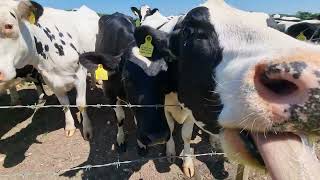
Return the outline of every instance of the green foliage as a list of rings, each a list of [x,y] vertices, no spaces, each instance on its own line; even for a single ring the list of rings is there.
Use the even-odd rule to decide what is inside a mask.
[[[320,20],[320,13],[314,13],[299,11],[296,13],[296,17],[297,17],[303,20],[318,19]]]

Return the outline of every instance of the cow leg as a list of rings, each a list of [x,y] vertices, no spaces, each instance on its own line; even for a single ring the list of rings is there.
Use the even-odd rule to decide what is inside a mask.
[[[62,110],[64,110],[65,116],[65,135],[68,137],[72,137],[76,130],[76,128],[74,124],[74,120],[71,113],[70,108],[66,107]],[[69,99],[67,95],[65,94],[59,94],[55,93],[61,105],[65,105],[66,106],[70,105]]]
[[[38,98],[38,104],[40,104],[44,102],[45,92],[43,88],[43,85],[37,82],[34,83],[36,87],[36,89],[38,96],[39,100]]]
[[[193,157],[189,156],[194,154],[191,151],[190,144],[192,136],[194,122],[189,116],[184,123],[182,129],[182,138],[184,142],[183,159],[183,170],[184,174],[190,178],[194,176],[194,166],[192,158]]]
[[[91,122],[87,114],[87,108],[85,107],[87,103],[86,102],[86,72],[84,71],[80,71],[79,74],[79,79],[76,83],[77,96],[76,100],[76,104],[82,116],[83,134],[84,139],[86,140],[90,140],[93,136],[93,132]]]
[[[167,158],[170,163],[173,163],[175,161],[175,157],[173,156],[176,156],[175,144],[172,134],[174,130],[174,126],[175,124],[174,120],[171,115],[168,111],[165,111],[165,114],[166,118],[170,131],[170,138],[168,142],[166,144],[166,156],[169,158]]]
[[[118,151],[120,152],[124,152],[126,151],[125,136],[123,128],[125,116],[125,113],[122,107],[118,106],[114,108],[113,108],[115,112],[117,120],[117,125],[118,129],[117,136],[117,141]],[[120,100],[117,100],[116,104],[119,105],[121,105]]]
[[[91,85],[90,89],[92,90],[96,88],[96,83],[95,70],[93,70],[90,72],[91,84],[90,82]]]
[[[146,156],[148,153],[148,147],[142,143],[141,144],[140,140],[137,139],[137,151],[140,156]],[[134,122],[137,127],[137,120],[135,116],[134,117]]]
[[[146,156],[148,153],[148,147],[142,143],[137,139],[137,149],[138,155],[142,156]]]

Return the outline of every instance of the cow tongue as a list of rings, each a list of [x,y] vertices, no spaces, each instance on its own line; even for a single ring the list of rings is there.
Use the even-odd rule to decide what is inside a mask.
[[[251,134],[259,151],[265,163],[267,169],[274,180],[314,180],[319,179],[320,175],[320,163],[316,156],[313,146],[309,145],[309,141],[303,136],[298,136],[290,133],[280,134],[272,134],[264,135],[260,133],[256,134]]]

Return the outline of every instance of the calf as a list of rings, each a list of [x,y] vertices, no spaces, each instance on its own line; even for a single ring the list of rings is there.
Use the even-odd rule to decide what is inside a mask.
[[[92,135],[92,130],[88,116],[84,107],[86,104],[86,71],[78,62],[79,53],[94,50],[96,36],[98,29],[98,21],[99,17],[95,12],[85,7],[81,7],[77,12],[70,12],[49,8],[44,8],[39,4],[32,1],[23,0],[21,1],[7,0],[0,2],[0,12],[1,16],[0,21],[0,40],[3,47],[0,48],[1,63],[0,64],[0,82],[4,82],[13,79],[16,75],[16,69],[29,65],[34,66],[42,76],[45,82],[53,91],[62,105],[70,105],[67,92],[75,87],[77,91],[77,97],[76,101],[83,118],[83,133],[85,139],[89,139]],[[66,124],[65,127],[65,132],[67,136],[72,136],[76,130],[72,116],[69,108],[64,108]]]
[[[319,91],[320,47],[309,43],[299,41],[276,30],[269,26],[265,17],[256,15],[256,13],[241,11],[230,6],[222,0],[210,0],[199,7],[193,9],[187,13],[177,31],[171,34],[172,51],[178,58],[178,99],[187,108],[191,110],[200,127],[209,130],[214,130],[217,123],[224,128],[221,134],[222,145],[227,156],[233,160],[254,166],[266,168],[274,179],[318,179],[320,164],[315,154],[313,146],[314,139],[318,138],[320,133],[319,112]]]
[[[167,69],[166,64],[163,59],[159,59],[163,52],[155,52],[153,62],[139,55],[139,50],[136,46],[134,31],[135,27],[131,18],[125,15],[118,13],[101,17],[99,21],[99,32],[96,44],[96,51],[82,54],[80,57],[80,63],[85,66],[88,70],[93,71],[96,69],[98,64],[102,64],[104,68],[108,71],[108,81],[104,81],[104,90],[109,100],[109,104],[115,104],[119,105],[124,102],[141,105],[164,105],[164,100],[165,88],[163,85],[167,77],[164,71]],[[137,138],[139,149],[139,153],[143,155],[146,153],[147,147],[156,144],[165,143],[169,137],[169,129],[166,123],[163,108],[156,108],[143,107],[139,108],[131,108],[137,127]],[[118,122],[117,144],[122,152],[126,149],[125,144],[123,127],[123,123],[125,116],[123,108],[119,106],[114,109]]]

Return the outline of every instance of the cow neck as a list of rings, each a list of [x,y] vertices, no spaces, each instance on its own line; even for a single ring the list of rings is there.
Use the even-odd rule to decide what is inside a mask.
[[[18,64],[19,67],[23,67],[27,65],[31,65],[35,67],[39,63],[39,59],[37,54],[36,51],[36,47],[35,43],[33,39],[34,29],[33,25],[29,24],[28,22],[22,21],[19,25],[20,30],[21,32],[22,38],[27,47],[26,46],[27,50],[25,57],[23,57],[23,59],[20,64]]]

